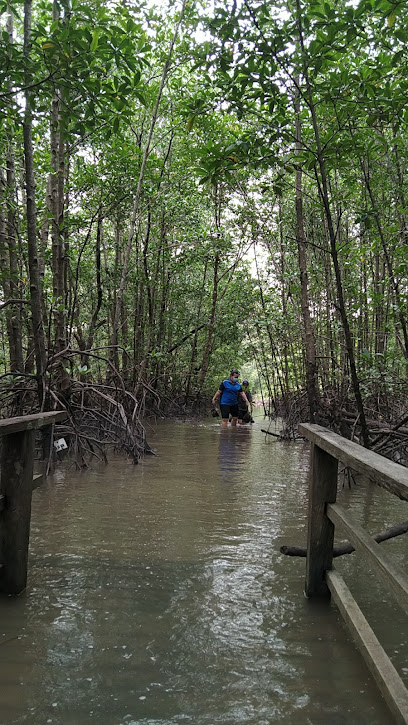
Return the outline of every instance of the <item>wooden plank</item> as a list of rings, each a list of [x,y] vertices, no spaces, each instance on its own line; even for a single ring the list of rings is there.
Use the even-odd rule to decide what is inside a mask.
[[[26,430],[6,435],[2,443],[1,472],[1,487],[0,494],[5,495],[6,505],[2,513],[0,532],[0,548],[3,566],[0,572],[0,590],[8,594],[18,595],[26,588],[31,508],[33,478],[34,430]]]
[[[337,472],[338,464],[337,459],[313,444],[311,454],[311,465],[309,485],[309,499],[306,572],[305,589],[306,596],[330,596],[325,579],[325,571],[331,567],[333,551],[334,527],[326,514],[326,502],[336,502],[337,488]]]
[[[45,480],[45,476],[41,473],[42,474],[35,474],[33,477],[32,490],[34,490],[41,486],[43,484]]]
[[[4,508],[5,504],[5,496],[2,494],[0,494],[0,512],[2,512]]]
[[[337,526],[341,526],[347,533],[347,537],[351,542],[374,566],[377,572],[385,583],[391,590],[401,607],[408,613],[408,578],[394,563],[391,556],[381,549],[380,545],[357,523],[352,518],[342,507],[337,504],[327,506],[327,514],[331,521]]]
[[[370,477],[372,481],[404,500],[408,500],[408,469],[374,452],[368,450],[358,444],[343,437],[319,425],[302,423],[298,427],[300,434],[348,466]]]
[[[0,421],[0,436],[4,436],[13,433],[19,432],[25,430],[31,430],[38,429],[44,426],[50,425],[53,423],[65,420],[68,417],[66,411],[52,411],[43,413],[12,418],[2,419]]]
[[[327,573],[327,582],[333,598],[344,618],[365,660],[398,724],[408,725],[408,691],[399,675],[358,606],[341,576],[333,569]]]

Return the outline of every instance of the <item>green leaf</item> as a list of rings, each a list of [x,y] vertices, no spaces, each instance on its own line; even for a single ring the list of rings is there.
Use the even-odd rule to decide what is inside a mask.
[[[98,45],[99,39],[101,32],[101,28],[96,28],[93,33],[90,48],[91,52],[95,51]]]
[[[134,91],[135,95],[143,106],[146,107],[147,105],[146,99],[145,98],[143,94],[138,91]]]

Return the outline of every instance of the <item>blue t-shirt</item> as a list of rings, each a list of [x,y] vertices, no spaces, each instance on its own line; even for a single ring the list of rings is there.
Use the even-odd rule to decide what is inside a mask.
[[[219,388],[222,392],[220,404],[225,405],[237,405],[239,392],[243,389],[242,388],[239,382],[233,383],[228,379],[221,383]]]

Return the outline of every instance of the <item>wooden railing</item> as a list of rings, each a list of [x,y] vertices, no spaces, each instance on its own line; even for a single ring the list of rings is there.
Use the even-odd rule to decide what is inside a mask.
[[[2,440],[0,471],[0,592],[17,596],[26,588],[27,573],[32,491],[42,482],[42,475],[33,476],[35,431],[65,419],[67,415],[65,411],[57,411],[0,420],[0,434]]]
[[[399,675],[358,606],[346,584],[332,564],[333,556],[334,526],[339,526],[345,531],[350,542],[374,567],[376,571],[393,593],[399,604],[408,612],[408,578],[394,563],[391,557],[381,549],[380,545],[358,524],[354,522],[348,512],[336,503],[338,461],[363,474],[401,499],[408,501],[408,469],[360,446],[320,426],[312,424],[300,424],[299,433],[312,442],[309,494],[306,577],[305,592],[308,597],[332,595],[398,723],[408,723],[408,691]]]

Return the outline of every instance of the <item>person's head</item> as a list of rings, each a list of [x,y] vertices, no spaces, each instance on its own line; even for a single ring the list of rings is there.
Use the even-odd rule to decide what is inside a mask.
[[[231,380],[236,382],[238,381],[239,373],[238,369],[234,368],[230,370],[230,378]]]
[[[243,380],[242,385],[243,388],[247,388],[249,387],[249,383],[248,380]]]

